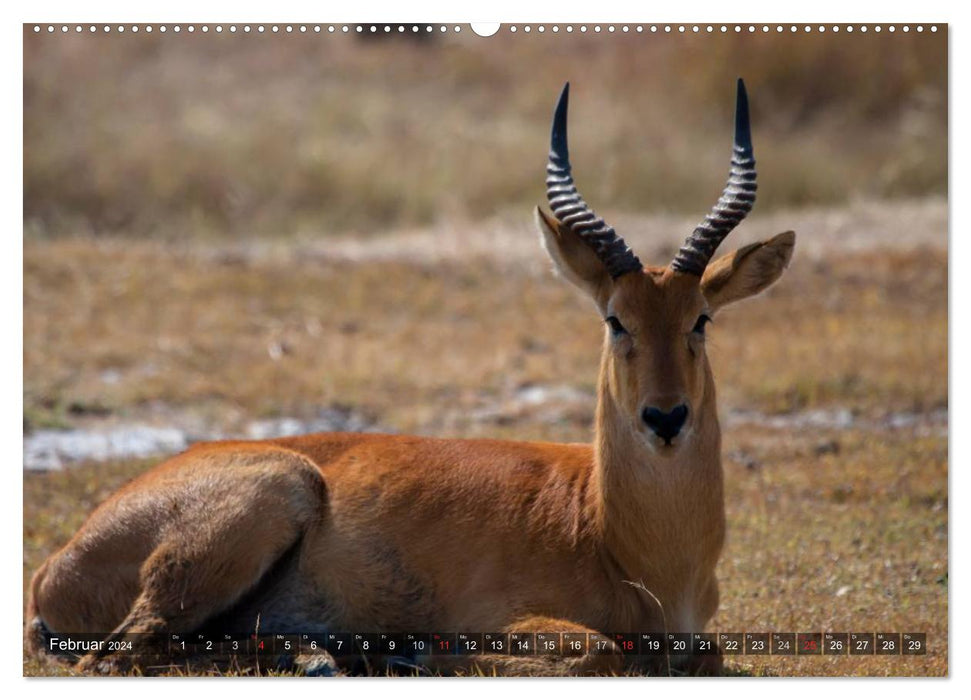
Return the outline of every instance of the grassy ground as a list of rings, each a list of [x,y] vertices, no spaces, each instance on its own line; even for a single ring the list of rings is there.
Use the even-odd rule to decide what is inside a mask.
[[[391,255],[382,258],[336,257],[286,245],[254,249],[194,244],[167,246],[129,240],[77,238],[26,241],[24,256],[25,428],[67,426],[192,410],[230,427],[240,416],[311,415],[320,405],[349,405],[392,430],[441,435],[487,435],[520,439],[587,440],[594,404],[581,401],[569,411],[512,410],[517,391],[534,386],[567,386],[582,394],[593,389],[602,329],[593,310],[531,255],[519,260],[456,254],[431,261]],[[859,422],[844,431],[798,424],[780,428],[741,422],[725,431],[729,539],[720,566],[723,602],[709,629],[727,631],[926,631],[929,651],[925,657],[742,657],[728,662],[731,673],[746,675],[939,675],[947,673],[947,435],[941,425],[888,428],[886,419],[896,412],[924,417],[947,409],[947,257],[942,247],[905,250],[874,246],[851,253],[827,252],[797,257],[783,281],[768,293],[720,316],[710,332],[709,346],[723,411],[756,411],[772,415],[820,409],[848,409]],[[87,464],[58,473],[24,474],[24,580],[52,550],[65,542],[99,501],[149,463]],[[31,660],[24,669],[30,675],[63,672]],[[482,230],[463,229],[460,235],[475,238]]]

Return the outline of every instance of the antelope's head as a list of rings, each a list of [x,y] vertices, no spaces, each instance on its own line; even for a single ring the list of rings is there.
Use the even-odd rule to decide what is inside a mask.
[[[672,455],[704,430],[717,428],[713,379],[705,349],[706,326],[722,307],[760,292],[779,279],[791,257],[796,239],[793,231],[782,233],[767,241],[752,244],[712,261],[716,248],[750,211],[755,201],[756,182],[747,97],[743,81],[738,81],[731,174],[720,198],[711,211],[687,239],[671,263],[663,267],[644,266],[620,236],[590,209],[578,192],[571,173],[567,141],[568,84],[564,87],[554,114],[546,186],[552,217],[537,208],[536,219],[546,248],[558,272],[592,298],[605,324],[605,345],[602,369],[602,397],[612,402],[618,414],[655,454]]]

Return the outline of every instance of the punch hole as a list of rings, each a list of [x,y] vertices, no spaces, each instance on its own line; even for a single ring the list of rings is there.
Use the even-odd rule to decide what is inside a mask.
[[[167,27],[165,25],[161,25],[159,28],[160,33],[164,33],[167,31]]]
[[[36,24],[33,28],[33,30],[35,33],[39,33],[40,31],[40,27],[37,25]]]
[[[497,32],[502,25],[497,22],[473,22],[470,26],[472,29],[472,33],[478,36],[484,37],[491,36]]]

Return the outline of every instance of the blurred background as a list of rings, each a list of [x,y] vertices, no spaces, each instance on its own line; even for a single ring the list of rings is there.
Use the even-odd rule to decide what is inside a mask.
[[[947,82],[945,33],[776,33],[763,34],[607,34],[500,33],[488,39],[456,32],[368,38],[354,34],[153,34],[37,35],[25,32],[25,231],[31,237],[84,233],[176,237],[239,235],[280,236],[302,231],[376,233],[398,226],[487,217],[505,209],[521,213],[543,199],[542,179],[552,107],[564,81],[573,81],[571,133],[575,164],[586,197],[602,210],[704,214],[726,177],[735,77],[744,76],[752,96],[756,153],[760,168],[759,212],[787,206],[944,194],[947,186]]]
[[[544,180],[552,109],[564,81],[571,81],[570,151],[580,191],[647,262],[665,264],[721,193],[729,167],[735,80],[744,76],[750,93],[760,195],[754,211],[723,244],[721,253],[791,228],[797,232],[796,256],[783,279],[763,295],[720,313],[705,340],[718,385],[730,536],[720,564],[722,603],[711,630],[893,630],[927,632],[929,654],[918,657],[739,657],[728,668],[739,675],[941,675],[947,673],[948,340],[948,103],[947,28],[797,31],[638,33],[502,31],[488,39],[436,28],[432,35],[375,37],[305,33],[35,32],[24,31],[24,577],[70,537],[93,507],[133,475],[197,440],[225,437],[257,438],[325,430],[370,430],[443,436],[586,442],[591,436],[603,324],[589,303],[552,273],[533,226],[531,209],[545,203]],[[24,666],[29,675],[63,672],[32,660]]]

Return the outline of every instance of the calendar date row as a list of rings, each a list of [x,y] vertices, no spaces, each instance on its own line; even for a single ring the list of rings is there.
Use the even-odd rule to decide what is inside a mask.
[[[810,632],[806,633],[766,632],[676,633],[624,633],[602,634],[572,633],[370,633],[335,632],[331,633],[259,634],[167,634],[113,638],[102,635],[72,634],[54,635],[48,639],[48,651],[53,654],[78,656],[94,651],[121,654],[153,650],[160,654],[213,655],[313,654],[325,651],[334,656],[386,655],[395,656],[486,654],[575,656],[618,653],[635,656],[700,655],[921,655],[926,654],[926,633],[872,632]]]

